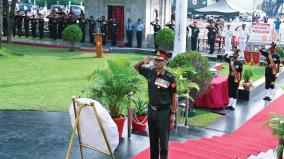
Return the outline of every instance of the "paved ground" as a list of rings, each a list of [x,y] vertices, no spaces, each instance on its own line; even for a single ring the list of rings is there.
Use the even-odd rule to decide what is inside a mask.
[[[68,148],[69,140],[71,136],[71,126],[68,113],[60,112],[45,112],[23,111],[0,111],[0,159],[33,159],[31,158],[39,159],[64,159]],[[196,139],[203,137],[210,137],[216,135],[220,135],[224,133],[231,133],[239,127],[252,116],[269,104],[268,102],[263,102],[262,97],[266,94],[262,90],[258,95],[254,97],[249,101],[238,101],[236,110],[228,113],[220,120],[211,125],[207,128],[181,127],[178,127],[177,130],[172,130],[170,139],[174,141],[182,141],[189,138]],[[127,159],[149,146],[148,136],[137,135],[133,134],[131,139],[127,139],[127,131],[124,131],[123,137],[120,142],[119,146],[115,152],[116,159]],[[84,149],[84,154],[86,159],[97,158],[109,158],[104,155],[88,150]],[[71,158],[79,158],[79,149],[77,140],[75,140]],[[283,93],[278,87],[273,97],[275,99]],[[279,83],[284,84],[284,78]]]

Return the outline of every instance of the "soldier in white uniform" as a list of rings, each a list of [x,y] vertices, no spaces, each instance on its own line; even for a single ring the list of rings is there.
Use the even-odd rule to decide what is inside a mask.
[[[230,55],[231,53],[232,45],[231,41],[232,43],[233,31],[231,30],[231,26],[229,23],[225,29],[224,28],[223,34],[225,41],[225,47],[224,45],[225,50],[225,54],[229,54]]]
[[[244,52],[246,48],[247,43],[249,39],[249,33],[246,29],[246,24],[242,24],[242,25],[241,29],[239,25],[236,29],[236,30],[239,37],[239,44],[238,48],[240,49],[241,53],[241,55],[239,56],[244,57]]]

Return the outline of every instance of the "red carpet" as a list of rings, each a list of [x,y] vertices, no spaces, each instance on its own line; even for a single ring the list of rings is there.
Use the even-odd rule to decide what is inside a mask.
[[[263,125],[270,116],[270,112],[276,112],[280,114],[284,114],[284,94],[254,116],[246,122],[239,128],[236,131],[229,135],[225,134],[219,137],[215,136],[211,138],[202,138],[198,140],[194,140],[190,139],[183,142],[184,143],[174,142],[169,143],[169,159],[233,159],[238,158],[245,159],[251,155],[255,155],[268,150],[275,147],[278,143],[277,138],[273,136],[271,130],[268,128],[264,128]],[[147,149],[141,152],[131,159],[150,159],[150,153],[148,147]]]

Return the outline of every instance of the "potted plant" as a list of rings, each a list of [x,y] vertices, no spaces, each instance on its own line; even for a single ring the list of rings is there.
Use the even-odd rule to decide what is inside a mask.
[[[274,151],[276,154],[278,159],[282,159],[284,144],[284,116],[280,115],[276,113],[273,113],[269,119],[265,122],[265,126],[267,126],[272,129],[272,133],[277,137],[279,142],[277,147],[274,150]]]
[[[253,73],[251,69],[249,67],[247,70],[246,68],[243,74],[243,80],[244,78],[243,87],[245,90],[250,90],[251,86],[252,86],[252,82],[250,81],[253,75]]]
[[[142,99],[138,97],[139,98],[135,99],[132,100],[134,105],[134,111],[133,116],[132,129],[142,132],[146,132],[147,122],[148,121],[147,114],[147,102],[143,101]]]
[[[137,91],[139,87],[140,81],[139,75],[136,72],[129,61],[127,61],[120,59],[114,60],[107,60],[108,69],[94,71],[89,77],[92,82],[92,84],[85,89],[85,93],[91,98],[95,99],[101,102],[106,105],[109,111],[111,116],[116,123],[118,127],[119,132],[119,136],[122,137],[123,130],[124,124],[126,117],[122,113],[127,111],[128,101],[127,97],[128,93]]]
[[[177,93],[179,97],[179,106],[183,106],[184,107],[181,116],[185,118],[184,123],[186,127],[187,125],[187,118],[195,115],[195,111],[193,108],[193,104],[195,99],[190,96],[190,92],[194,90],[198,92],[200,89],[197,83],[193,82],[192,83],[191,77],[196,75],[196,71],[190,66],[186,66],[188,67],[179,67],[175,69],[172,69],[172,71],[176,77],[176,81],[178,86],[177,89]],[[179,119],[179,121],[183,121],[181,120]]]
[[[80,41],[82,38],[82,31],[80,27],[78,25],[74,24],[72,25],[70,25],[63,30],[62,35],[64,40],[69,41],[71,46],[69,51],[75,51],[75,41]]]

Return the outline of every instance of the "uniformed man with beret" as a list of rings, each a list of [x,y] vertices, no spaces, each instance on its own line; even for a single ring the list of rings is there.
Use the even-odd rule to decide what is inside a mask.
[[[148,56],[143,60],[139,62],[134,66],[137,71],[147,79],[148,83],[148,93],[149,97],[148,112],[148,124],[150,143],[150,153],[151,159],[166,159],[168,156],[168,148],[169,132],[169,128],[170,122],[174,122],[177,109],[177,93],[176,85],[175,76],[167,70],[166,66],[170,57],[166,52],[159,50],[155,50],[155,56],[153,57]],[[155,60],[154,67],[147,67],[143,64],[148,64],[153,59]]]
[[[158,47],[158,46],[155,41],[155,38],[159,30],[161,30],[161,25],[159,23],[159,19],[156,19],[150,23],[153,27],[154,29],[154,41],[155,49],[159,48]]]
[[[225,108],[231,110],[235,110],[236,105],[238,96],[238,89],[240,82],[242,78],[243,65],[241,61],[239,60],[238,59],[240,52],[239,48],[234,51],[233,57],[230,58],[226,56],[229,54],[225,54],[224,57],[225,61],[229,63],[229,67],[228,84],[229,102],[228,106]]]
[[[28,13],[29,12],[25,11],[24,22],[25,36],[28,37],[29,37],[30,22],[30,16],[29,18]]]
[[[37,26],[37,19],[33,13],[31,20],[30,18],[31,24],[31,26],[33,39],[36,38]]]
[[[39,36],[41,40],[43,38],[44,24],[44,20],[42,14],[39,14],[38,23]]]
[[[279,75],[280,60],[280,56],[276,53],[276,44],[272,42],[271,47],[266,50],[265,49],[265,48],[260,49],[260,53],[266,58],[265,61],[265,88],[267,92],[265,97],[262,99],[265,100],[270,101],[272,92],[275,87],[275,82]]]

